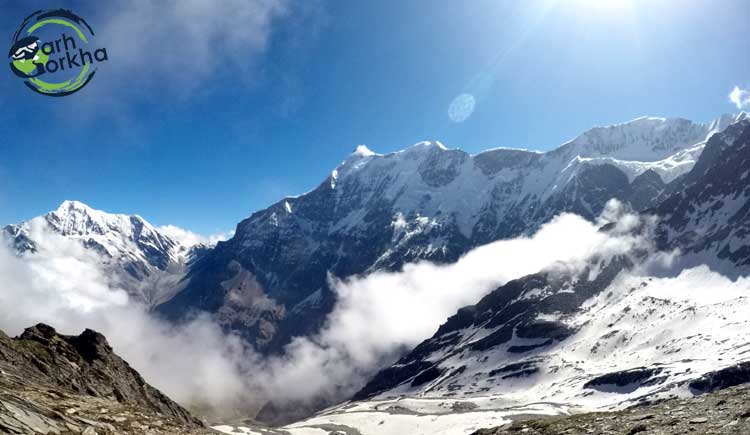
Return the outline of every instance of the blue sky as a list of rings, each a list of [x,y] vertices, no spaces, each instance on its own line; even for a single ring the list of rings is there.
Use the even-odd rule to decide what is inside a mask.
[[[737,110],[727,99],[732,87],[750,88],[750,40],[747,36],[750,2],[739,0],[708,1],[612,0],[444,1],[440,0],[316,1],[292,2],[287,0],[165,1],[81,2],[0,0],[0,26],[8,44],[19,22],[33,10],[64,6],[86,18],[95,30],[98,44],[107,46],[110,58],[84,90],[68,97],[52,98],[32,94],[9,70],[0,75],[3,109],[0,113],[0,224],[18,222],[55,208],[63,199],[76,199],[110,212],[138,213],[157,225],[172,224],[202,233],[232,229],[239,220],[283,197],[311,190],[360,143],[382,154],[431,138],[472,153],[499,145],[549,150],[594,125],[617,123],[643,115],[676,116],[702,121]],[[475,111],[462,123],[451,122],[447,112],[452,99],[466,92],[476,97]]]

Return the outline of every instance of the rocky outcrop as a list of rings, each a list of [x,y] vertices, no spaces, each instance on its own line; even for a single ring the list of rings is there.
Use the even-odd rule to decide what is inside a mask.
[[[743,362],[723,369],[707,373],[694,381],[690,382],[689,386],[692,391],[698,393],[704,393],[727,388],[738,385],[750,383],[750,362]]]
[[[664,379],[657,376],[662,372],[660,368],[646,368],[642,367],[633,369],[615,372],[610,373],[593,378],[584,384],[583,388],[615,392],[630,388],[634,390],[644,385],[658,383]]]
[[[21,434],[65,434],[72,433],[93,434],[152,433],[156,434],[205,433],[202,422],[194,417],[185,409],[151,386],[126,362],[116,355],[103,335],[88,329],[78,336],[61,335],[48,325],[40,324],[25,330],[18,338],[10,338],[0,331],[0,433]]]
[[[627,435],[643,434],[656,435],[710,434],[718,435],[741,434],[750,433],[750,410],[747,405],[750,398],[750,386],[744,385],[689,399],[671,399],[656,403],[648,403],[623,411],[608,413],[591,413],[560,417],[519,421],[505,427],[479,430],[472,435],[547,435],[576,434]]]

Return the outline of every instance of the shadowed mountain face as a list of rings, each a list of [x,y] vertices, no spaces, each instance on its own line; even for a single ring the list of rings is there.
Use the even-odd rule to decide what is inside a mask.
[[[738,118],[725,117],[706,125],[678,119],[644,118],[611,127],[597,127],[552,152],[544,153],[499,148],[472,156],[460,150],[450,150],[435,142],[424,142],[397,153],[378,155],[361,146],[339,166],[316,189],[304,195],[287,198],[239,223],[234,238],[220,244],[192,266],[183,291],[157,309],[169,319],[179,319],[194,311],[209,311],[228,329],[238,332],[262,352],[279,353],[292,337],[317,332],[335,302],[335,292],[329,284],[329,274],[344,277],[380,270],[397,270],[406,263],[424,259],[436,262],[453,262],[470,249],[500,239],[531,233],[559,213],[572,212],[593,220],[613,197],[639,211],[654,206],[668,183],[689,171],[702,151],[707,137],[723,129]]]
[[[750,121],[743,121],[730,126],[723,133],[715,135],[709,140],[705,150],[691,172],[670,186],[670,195],[655,208],[654,212],[663,219],[660,235],[664,248],[679,248],[699,262],[709,255],[725,260],[727,265],[722,271],[734,276],[750,267],[750,245],[747,240],[750,235]]]
[[[145,382],[139,374],[113,352],[103,335],[88,329],[78,336],[61,335],[47,325],[40,324],[25,330],[18,338],[10,338],[0,331],[0,433],[20,434],[35,433],[150,433],[158,434],[198,433],[203,424],[182,407]]]

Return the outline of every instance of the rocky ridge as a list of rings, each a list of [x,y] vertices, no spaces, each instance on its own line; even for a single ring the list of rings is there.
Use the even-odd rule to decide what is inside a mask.
[[[39,324],[25,330],[18,338],[10,338],[0,330],[0,434],[154,434],[180,434],[193,435],[213,432],[186,410],[149,384],[133,369],[114,353],[103,335],[88,329],[78,336],[61,335],[47,325]]]

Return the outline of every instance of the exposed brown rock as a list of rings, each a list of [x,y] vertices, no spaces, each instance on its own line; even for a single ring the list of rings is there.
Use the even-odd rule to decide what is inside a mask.
[[[186,410],[149,384],[123,360],[115,354],[103,335],[88,329],[78,336],[59,335],[51,326],[40,324],[25,330],[18,338],[10,338],[0,330],[0,434],[155,434],[199,434],[212,432]]]

